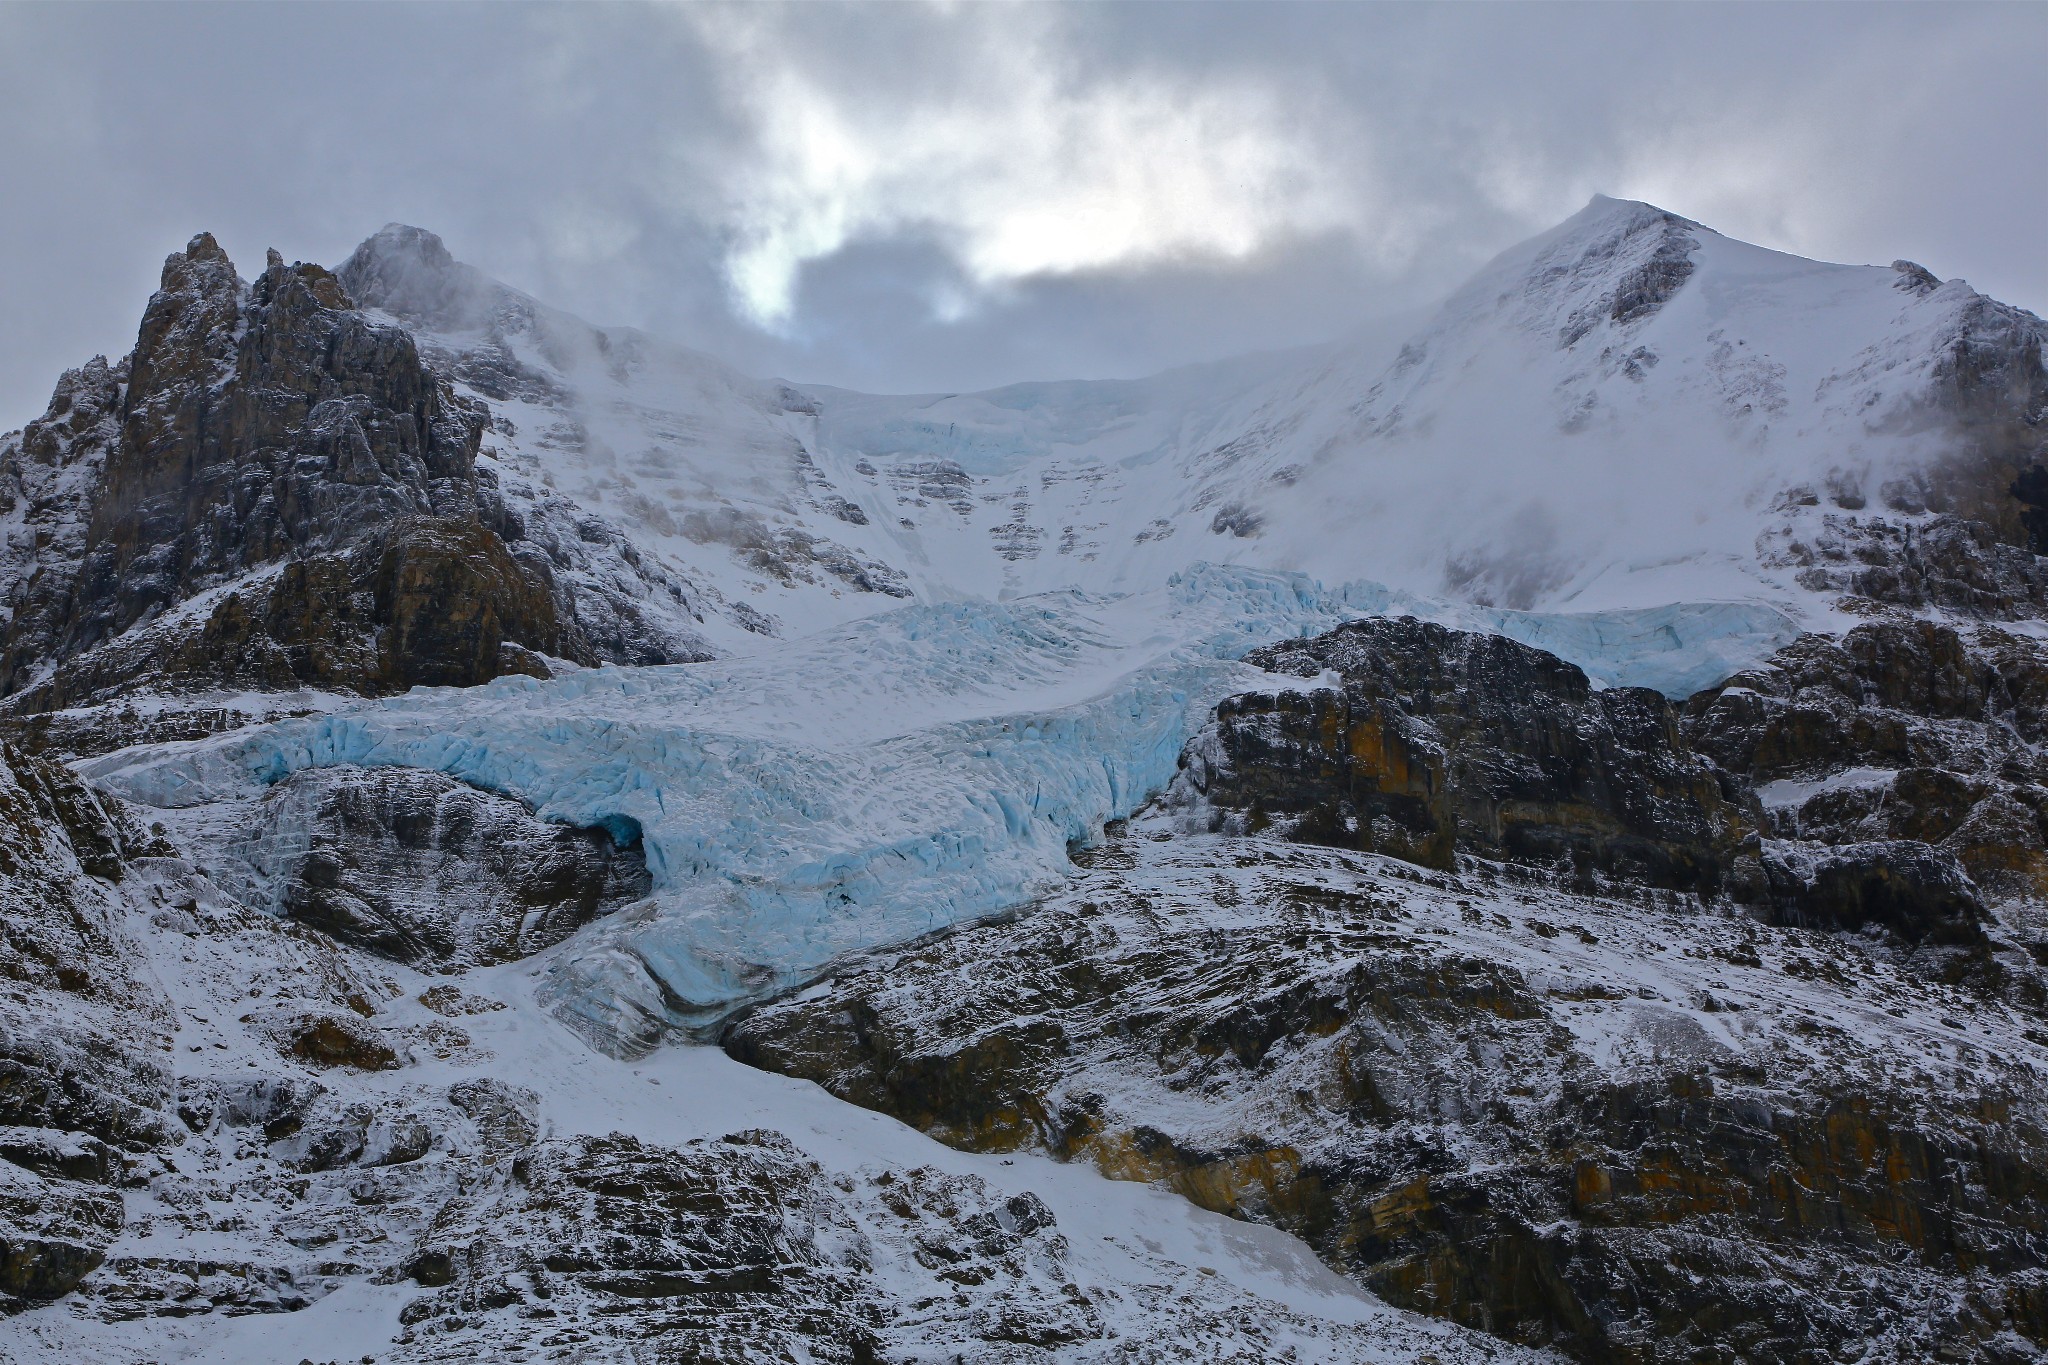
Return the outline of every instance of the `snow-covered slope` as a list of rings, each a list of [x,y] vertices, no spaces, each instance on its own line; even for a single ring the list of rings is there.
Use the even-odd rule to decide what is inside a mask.
[[[1571,220],[1499,257],[1424,322],[1385,321],[1343,345],[1201,366],[1136,381],[1024,383],[983,393],[882,396],[750,380],[706,357],[629,331],[594,329],[456,265],[432,235],[393,226],[364,244],[341,274],[362,299],[405,320],[495,414],[494,458],[511,485],[558,490],[730,601],[768,613],[790,634],[892,605],[887,594],[992,598],[1061,588],[1142,592],[1198,560],[1305,571],[1332,583],[1367,577],[1411,592],[1522,607],[1619,608],[1707,598],[1804,598],[1787,573],[1759,561],[1757,538],[1819,494],[1849,510],[1888,501],[1904,516],[1940,502],[1940,474],[1970,456],[1958,369],[1973,349],[2038,346],[2040,320],[1917,269],[1827,265],[1747,245],[1648,205],[1597,198]]]
[[[1845,508],[1953,461],[1940,405],[1959,334],[1986,327],[1986,300],[1910,271],[1820,265],[1743,245],[1649,206],[1596,199],[1582,214],[1491,264],[1383,367],[1373,343],[1188,370],[1139,382],[1018,385],[984,394],[887,398],[750,380],[705,357],[634,333],[593,328],[458,265],[432,235],[394,226],[364,244],[339,273],[355,296],[416,330],[424,353],[493,412],[489,463],[518,514],[593,548],[585,571],[672,592],[665,608],[731,658],[708,664],[501,680],[483,689],[427,691],[186,745],[134,748],[93,765],[93,775],[133,799],[166,808],[248,800],[260,786],[307,767],[378,763],[432,769],[523,799],[546,817],[646,838],[653,900],[582,935],[555,968],[555,1001],[596,1039],[629,1050],[856,951],[1019,905],[1067,875],[1067,854],[1166,785],[1185,741],[1219,699],[1247,685],[1235,660],[1255,645],[1394,609],[1514,637],[1578,663],[1599,684],[1646,684],[1681,698],[1785,644],[1818,604],[1756,554],[1758,533],[1788,516],[1787,487],[1826,485]],[[1492,601],[1603,609],[1519,612]]]
[[[455,423],[439,567],[505,560],[498,579],[416,573],[398,610],[362,616],[382,671],[179,674],[135,664],[112,691],[14,696],[0,723],[75,764],[52,769],[105,886],[75,894],[112,949],[31,933],[1,1001],[18,1019],[128,1028],[147,1125],[74,1112],[65,1084],[2,1086],[0,1242],[59,1247],[64,1263],[0,1256],[0,1292],[71,1301],[0,1324],[0,1345],[95,1360],[362,1353],[430,1361],[570,1351],[613,1360],[680,1332],[731,1359],[1513,1359],[1517,1350],[1340,1293],[1284,1238],[1249,1236],[1074,1169],[960,1153],[677,1041],[795,1019],[782,1056],[804,1075],[844,1028],[912,1122],[952,1142],[918,1097],[969,1095],[1000,1132],[1303,1234],[1401,1303],[1529,1345],[1596,1338],[1578,1293],[1643,1295],[1624,1315],[1673,1360],[1668,1307],[1718,1344],[1766,1319],[1836,1346],[1859,1332],[1869,1266],[1922,1257],[1915,1292],[1985,1340],[2039,1317],[2044,1188],[2032,1112],[2043,931],[2048,590],[2042,322],[1918,270],[1819,265],[1746,246],[1645,205],[1604,201],[1501,258],[1424,322],[1332,346],[1119,382],[1028,383],[980,394],[876,396],[755,379],[644,334],[593,327],[459,265],[429,233],[388,227],[333,275],[274,257],[258,290],[205,237],[166,268],[212,271],[197,320],[177,401],[210,412],[210,355],[232,349],[285,418],[220,445],[234,487],[356,489],[295,409],[339,386],[325,336],[368,338],[351,381],[406,376]],[[181,427],[137,434],[130,364],[71,375],[47,418],[0,442],[0,590],[89,562],[122,457],[157,449],[184,528],[214,524]],[[306,548],[223,532],[220,564],[175,576],[139,621],[174,658],[332,639],[323,606],[380,600],[368,570],[274,593]],[[955,952],[982,955],[906,986],[952,1002],[975,980],[1049,982],[1037,1003],[888,1035],[833,992]],[[1777,1070],[1829,1014],[1882,1012],[1910,1047],[1813,1049],[1811,1073]],[[106,1054],[58,1031],[3,1062],[98,1078]],[[255,365],[237,318],[290,294],[275,336],[303,366]],[[2014,1179],[1956,1216],[1945,1150]],[[1891,1137],[1835,1084],[1854,1075],[1909,1099]],[[2024,1105],[1957,1100],[1981,1042]],[[1396,1025],[1385,1045],[1331,1026],[1368,997]],[[1396,613],[1524,642],[1513,645],[1357,619]],[[499,607],[577,629],[486,636]],[[1147,1070],[1189,1049],[1246,1063],[1181,1074]],[[371,425],[405,437],[422,409],[401,395]],[[351,530],[359,503],[330,498],[310,533]],[[0,833],[67,823],[21,798]],[[1909,1303],[1898,1341],[1953,1335]],[[712,1328],[691,1315],[770,1269]],[[567,841],[614,878],[533,854]],[[416,521],[383,519],[392,548],[427,544]],[[475,643],[477,670],[411,671]],[[303,1315],[229,1332],[218,1321],[249,1310]],[[1670,1171],[1722,1173],[1672,1203]],[[476,624],[437,646],[400,625]],[[1113,1046],[1073,1049],[1111,1009]],[[1061,1091],[1015,1083],[1056,1059]]]

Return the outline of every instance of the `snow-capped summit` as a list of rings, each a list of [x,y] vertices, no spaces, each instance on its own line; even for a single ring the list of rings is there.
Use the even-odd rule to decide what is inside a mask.
[[[1519,607],[1633,607],[1707,596],[1799,602],[1813,540],[1825,522],[1963,512],[2017,544],[2027,508],[2006,490],[2038,455],[2042,321],[1922,271],[1822,264],[1744,244],[1649,204],[1595,197],[1578,215],[1494,259],[1418,328],[1396,337],[1201,366],[1140,380],[1031,383],[971,394],[872,395],[749,380],[708,357],[628,331],[592,328],[459,265],[429,233],[393,225],[366,242],[340,271],[360,301],[406,322],[496,419],[488,453],[517,480],[556,490],[785,634],[885,608],[895,596],[992,598],[1064,588],[1146,590],[1193,562],[1229,562]]]

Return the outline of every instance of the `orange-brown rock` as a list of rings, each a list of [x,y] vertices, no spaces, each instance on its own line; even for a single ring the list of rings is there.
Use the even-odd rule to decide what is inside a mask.
[[[119,368],[99,362],[64,378],[46,416],[29,426],[11,459],[29,462],[0,486],[49,489],[51,535],[15,583],[0,645],[0,695],[16,716],[93,703],[139,689],[182,692],[298,688],[387,693],[418,685],[470,685],[507,672],[544,672],[543,654],[595,663],[598,655],[552,576],[548,554],[514,548],[520,530],[475,468],[485,415],[424,366],[409,333],[358,313],[335,275],[315,265],[272,263],[247,286],[211,237],[202,234],[168,260],[131,355]]]
[[[1119,1178],[1156,1182],[1211,1210],[1284,1226],[1389,1301],[1600,1364],[1863,1359],[2024,1360],[2048,1335],[2040,1301],[2048,1276],[2048,1042],[2024,1012],[1913,976],[1875,940],[1766,924],[1660,894],[1613,899],[1572,895],[1516,868],[1467,864],[1455,875],[1262,837],[1205,842],[1135,836],[1111,847],[1072,887],[1013,924],[978,926],[846,964],[832,979],[736,1019],[722,1042],[741,1061],[804,1078],[959,1145],[985,1150],[1037,1147]]]

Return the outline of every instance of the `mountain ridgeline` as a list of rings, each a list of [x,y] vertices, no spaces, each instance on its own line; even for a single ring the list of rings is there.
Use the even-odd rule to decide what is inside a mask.
[[[1585,1361],[1592,1365],[2044,1360],[2048,1332],[2048,323],[1915,265],[1829,266],[1743,244],[1650,205],[1603,200],[1491,263],[1415,330],[1132,380],[1026,384],[975,394],[874,395],[755,378],[639,331],[594,326],[484,276],[420,228],[388,225],[333,271],[271,254],[250,282],[206,233],[167,260],[130,355],[65,372],[46,410],[0,446],[0,1351],[93,1362],[176,1358],[219,1331],[261,1357],[302,1323],[375,1360]],[[1115,1204],[1091,1171],[1179,1199]]]

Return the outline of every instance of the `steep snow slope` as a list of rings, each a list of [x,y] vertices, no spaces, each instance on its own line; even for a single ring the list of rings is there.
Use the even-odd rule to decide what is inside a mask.
[[[819,442],[827,468],[864,456],[887,482],[894,466],[953,463],[1003,496],[951,536],[956,563],[979,533],[1007,559],[1002,583],[1048,587],[1075,580],[1130,586],[1191,557],[1307,571],[1333,581],[1365,575],[1410,590],[1516,605],[1637,606],[1689,598],[1801,594],[1757,563],[1755,543],[1790,488],[1826,488],[1856,507],[1956,454],[1936,399],[1953,353],[2008,314],[2039,331],[2039,321],[1910,270],[1827,265],[1743,244],[1646,205],[1597,199],[1573,219],[1496,259],[1392,355],[1372,344],[1335,349],[1260,380],[1247,367],[1153,380],[1149,386],[1027,385],[979,395],[890,400],[820,393]]]
[[[625,330],[596,330],[456,265],[432,235],[392,226],[365,244],[341,273],[360,299],[404,319],[496,415],[495,458],[511,483],[558,489],[733,602],[767,612],[790,634],[890,606],[886,593],[989,598],[1065,588],[1141,592],[1197,560],[1307,571],[1331,583],[1367,577],[1410,591],[1513,606],[1636,607],[1681,600],[1807,597],[1785,573],[1759,563],[1757,541],[1818,489],[1846,509],[1887,501],[1905,517],[1925,510],[1941,471],[1961,456],[1956,367],[1973,347],[2038,344],[2040,321],[1917,269],[1826,265],[1740,243],[1648,205],[1597,198],[1577,216],[1492,262],[1423,324],[1391,318],[1344,345],[1202,366],[1137,381],[1026,383],[978,394],[882,396],[747,380],[706,357]]]
[[[264,785],[305,767],[390,764],[435,769],[530,802],[544,817],[645,839],[655,895],[646,906],[584,931],[553,969],[552,1000],[593,1039],[614,1050],[642,1049],[672,1025],[714,1017],[742,998],[798,980],[840,955],[1014,907],[1057,886],[1070,871],[1069,855],[1171,780],[1183,745],[1223,695],[1273,681],[1232,661],[1254,646],[1404,605],[1372,584],[1331,591],[1297,575],[1203,566],[1154,593],[1109,598],[1066,592],[1007,602],[916,606],[732,660],[662,668],[582,671],[546,682],[510,678],[480,689],[438,689],[197,743],[135,748],[89,764],[90,773],[126,796],[167,810],[249,800]],[[1580,619],[1476,609],[1440,614],[1571,653],[1602,683],[1654,682],[1682,695],[1791,637],[1789,621],[1768,609],[1724,606]]]
[[[1349,558],[1346,536],[1370,537],[1371,571],[1390,580],[1508,602],[1604,606],[1789,589],[1756,562],[1756,539],[1789,489],[1823,490],[1845,508],[1886,500],[1919,512],[1932,474],[1962,453],[1938,401],[1952,365],[1995,308],[1958,280],[1939,286],[1922,271],[1822,264],[1740,243],[1645,205],[1597,200],[1571,221],[1498,259],[1455,296],[1354,408],[1291,491],[1272,496],[1270,513],[1304,568],[1325,571]],[[2040,320],[2003,309],[2038,334]]]
[[[493,421],[479,465],[495,474],[506,497],[530,521],[590,544],[614,547],[613,575],[625,580],[645,569],[680,586],[685,629],[700,631],[719,649],[744,649],[761,634],[796,633],[896,605],[910,588],[876,553],[889,543],[821,480],[798,436],[814,403],[789,386],[748,378],[711,358],[628,329],[599,329],[455,262],[437,236],[393,224],[362,244],[338,273],[355,300],[412,328],[426,357],[467,396],[489,405]]]

